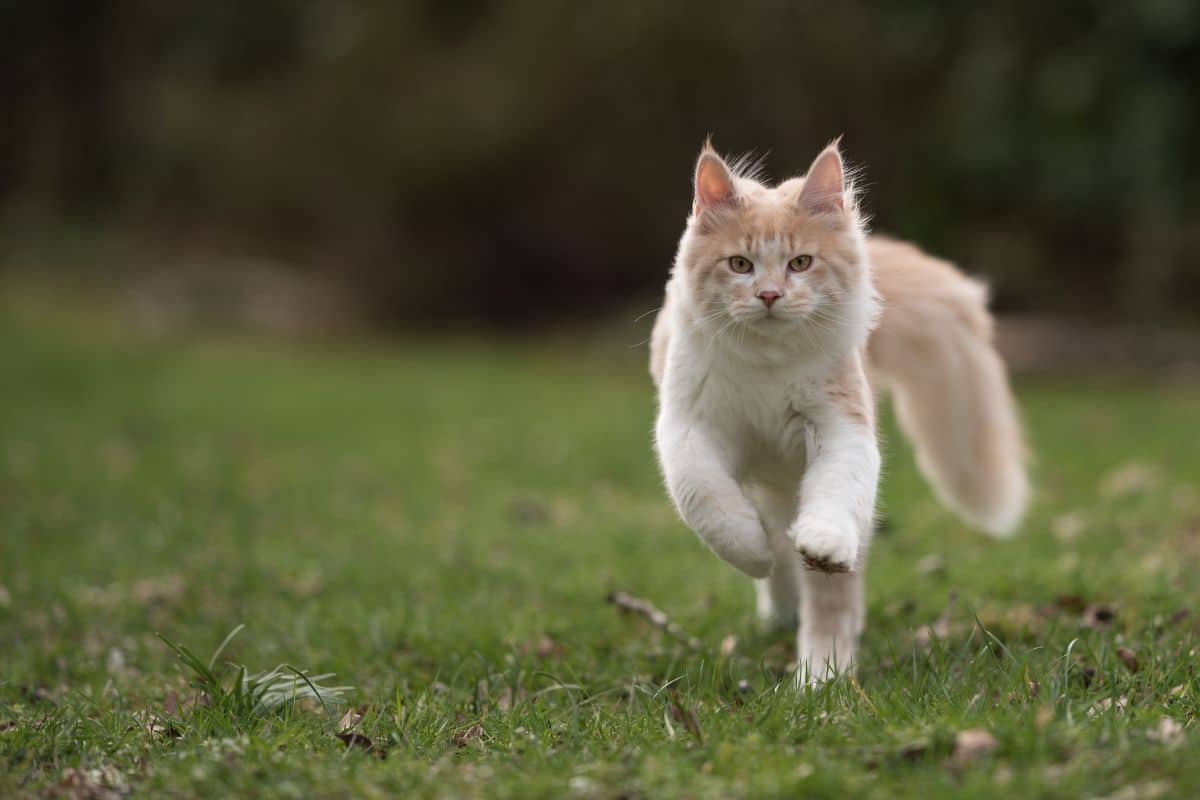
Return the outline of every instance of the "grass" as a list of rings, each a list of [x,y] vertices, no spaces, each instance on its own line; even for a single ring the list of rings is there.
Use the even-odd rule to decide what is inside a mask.
[[[53,305],[3,302],[0,317],[0,795],[123,796],[673,797],[1192,797],[1200,795],[1200,690],[1195,673],[1200,585],[1200,454],[1195,434],[1200,390],[1180,384],[1024,381],[1019,389],[1037,459],[1038,502],[1021,537],[1000,543],[971,532],[938,507],[915,473],[907,447],[889,431],[884,528],[872,552],[868,629],[858,678],[799,693],[790,684],[791,636],[754,630],[749,582],[715,560],[675,519],[660,489],[649,445],[653,398],[638,353],[615,347],[473,341],[291,346],[224,334],[147,338]],[[652,601],[700,645],[696,649],[605,602],[614,589]],[[280,665],[281,690],[267,706],[254,702],[249,677]],[[955,748],[960,731],[986,729],[997,746],[972,758]],[[347,705],[296,672],[348,686]],[[183,660],[159,635],[196,655]],[[217,659],[208,658],[243,623]]]

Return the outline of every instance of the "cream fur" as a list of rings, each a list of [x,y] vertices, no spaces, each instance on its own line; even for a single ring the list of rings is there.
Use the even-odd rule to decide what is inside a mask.
[[[914,439],[922,469],[947,504],[991,532],[1014,529],[1027,496],[1015,410],[1002,364],[990,344],[990,323],[982,286],[911,246],[879,238],[868,240],[836,144],[821,152],[805,176],[770,188],[733,170],[707,144],[696,166],[696,196],[652,337],[650,369],[660,392],[655,442],[667,489],[682,518],[718,556],[757,580],[759,616],[789,625],[799,619],[798,658],[802,680],[821,680],[853,666],[864,619],[863,572],[873,521],[880,465],[869,371],[893,391],[903,429]]]

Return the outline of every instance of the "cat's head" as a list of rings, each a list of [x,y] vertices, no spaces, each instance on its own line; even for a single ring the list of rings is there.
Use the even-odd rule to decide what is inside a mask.
[[[749,332],[768,338],[827,340],[830,334],[842,334],[858,341],[865,336],[874,308],[874,296],[864,248],[864,224],[836,142],[819,154],[803,177],[792,178],[773,187],[761,183],[744,169],[729,164],[706,142],[696,166],[694,203],[676,260],[676,276],[683,284],[682,300],[694,324],[709,329],[715,337],[728,331]]]

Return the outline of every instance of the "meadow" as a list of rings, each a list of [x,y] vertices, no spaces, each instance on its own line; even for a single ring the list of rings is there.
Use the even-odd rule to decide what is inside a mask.
[[[870,562],[868,626],[858,675],[811,690],[792,685],[793,634],[756,629],[749,582],[714,558],[676,519],[661,489],[650,446],[653,399],[638,328],[615,343],[599,338],[277,341],[246,333],[198,331],[150,335],[61,301],[0,301],[0,795],[83,797],[778,797],[1200,797],[1200,692],[1196,672],[1200,625],[1200,385],[1176,380],[1019,377],[1018,390],[1035,458],[1036,503],[1019,537],[999,542],[969,530],[936,503],[889,420],[881,523]],[[670,619],[670,631],[611,602],[614,591],[653,605]],[[275,696],[265,697],[251,677],[279,666]]]

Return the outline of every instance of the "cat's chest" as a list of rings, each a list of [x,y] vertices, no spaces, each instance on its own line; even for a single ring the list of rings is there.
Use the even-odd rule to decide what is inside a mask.
[[[729,449],[751,453],[773,453],[783,456],[795,455],[796,450],[803,447],[804,432],[807,421],[802,411],[804,399],[810,392],[809,382],[800,376],[791,375],[779,370],[762,370],[716,369],[711,373],[699,399],[698,406],[709,425],[717,431]]]

